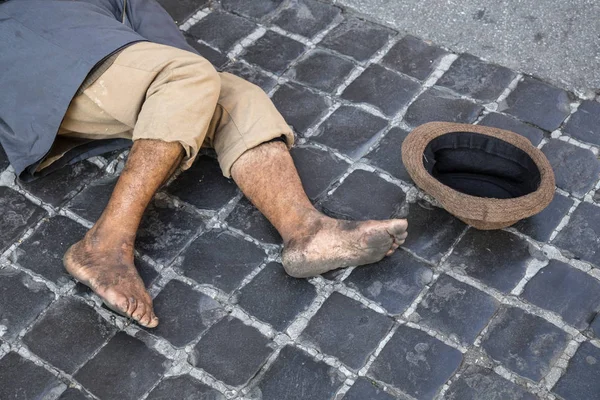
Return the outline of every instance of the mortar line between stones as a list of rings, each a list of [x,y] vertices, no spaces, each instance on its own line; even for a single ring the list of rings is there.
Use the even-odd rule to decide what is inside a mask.
[[[579,200],[575,199],[573,204],[562,219],[561,220],[561,221],[554,230],[551,234],[549,240],[548,238],[548,243],[552,243],[563,229],[566,227],[572,216],[575,211],[578,207],[581,202]]]
[[[526,235],[513,228],[505,228],[504,231],[508,232],[524,240],[533,246],[540,249],[549,260],[557,260],[567,264],[574,268],[579,270],[600,281],[600,271],[597,272],[598,268],[589,262],[568,257],[562,254],[561,249],[550,243],[546,243],[538,242]]]
[[[202,19],[212,12],[212,10],[208,7],[207,7],[198,11],[181,24],[179,25],[179,29],[185,32],[187,32],[192,26],[196,24]]]
[[[72,377],[74,376],[61,370],[30,351],[22,346],[12,351],[14,351],[22,357],[32,362],[38,366],[43,368],[57,378],[62,384],[74,385],[78,389],[83,391],[90,397],[96,400],[101,400],[97,397]],[[68,389],[68,385],[62,393]]]
[[[444,272],[451,277],[459,281],[483,292],[491,296],[502,305],[517,308],[545,320],[556,327],[573,337],[577,339],[584,340],[584,336],[575,328],[563,321],[559,315],[553,312],[532,304],[526,302],[521,299],[511,295],[506,295],[496,289],[489,287],[482,283],[468,276],[456,272],[451,269],[449,269]],[[481,336],[486,329],[484,328],[479,336]],[[475,340],[476,345],[480,338]]]

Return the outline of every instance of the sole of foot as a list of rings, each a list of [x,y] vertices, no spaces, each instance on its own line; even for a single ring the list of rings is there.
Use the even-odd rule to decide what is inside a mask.
[[[322,274],[331,270],[352,266],[358,266],[375,263],[392,254],[406,239],[408,226],[407,221],[403,219],[379,221],[344,221],[326,218],[315,224],[315,228],[310,229],[287,242],[282,255],[282,262],[287,274],[297,278],[306,278]]]

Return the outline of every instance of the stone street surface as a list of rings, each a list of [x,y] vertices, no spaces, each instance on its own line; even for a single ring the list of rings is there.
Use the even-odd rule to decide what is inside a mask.
[[[414,399],[485,400],[600,400],[600,105],[536,79],[365,20],[335,5],[314,0],[221,0],[161,0],[193,45],[219,69],[243,76],[267,91],[299,137],[292,153],[309,196],[322,211],[337,218],[370,219],[408,216],[410,237],[401,251],[373,266],[341,270],[307,280],[289,278],[280,266],[281,237],[229,180],[222,177],[213,153],[207,151],[195,165],[158,194],[146,214],[137,241],[137,263],[162,322],[157,329],[144,329],[109,311],[90,290],[66,276],[60,259],[68,246],[78,240],[100,215],[126,159],[126,152],[94,158],[29,185],[17,181],[2,152],[0,156],[0,285],[0,399],[127,399],[368,400]],[[409,130],[433,119],[508,128],[528,138],[547,155],[556,173],[556,198],[544,212],[505,230],[482,232],[468,227],[438,207],[414,185],[401,163],[400,147]]]
[[[507,1],[490,0],[432,1],[410,0],[330,0],[337,4],[349,7],[372,19],[392,25],[397,29],[435,41],[439,45],[446,45],[459,52],[468,52],[493,62],[538,76],[564,87],[578,90],[584,93],[600,95],[600,3],[596,0],[529,0]]]

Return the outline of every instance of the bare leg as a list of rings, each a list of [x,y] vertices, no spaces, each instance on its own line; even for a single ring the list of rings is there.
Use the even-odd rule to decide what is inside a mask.
[[[72,246],[65,255],[64,260],[65,267],[70,274],[96,292],[110,308],[132,318],[148,328],[158,326],[158,320],[153,311],[151,298],[147,292],[134,264],[134,244],[137,230],[143,214],[150,201],[158,189],[170,176],[182,161],[183,149],[179,143],[171,143],[154,140],[137,140],[133,145],[126,165],[118,181],[111,198],[101,217],[81,241]]]
[[[373,263],[394,252],[404,241],[407,235],[407,220],[367,221],[359,222],[335,220],[320,213],[313,206],[304,191],[292,159],[285,145],[279,141],[264,144],[246,152],[233,164],[232,173],[233,178],[244,193],[260,211],[264,214],[280,233],[284,241],[283,264],[288,274],[295,277],[305,277],[317,275],[338,268]]]

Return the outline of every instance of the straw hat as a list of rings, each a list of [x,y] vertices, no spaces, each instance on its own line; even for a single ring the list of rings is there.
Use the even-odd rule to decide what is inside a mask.
[[[525,138],[511,131],[477,125],[437,122],[432,122],[417,127],[407,136],[402,147],[402,160],[410,176],[419,187],[439,201],[446,210],[469,225],[482,230],[501,229],[540,212],[552,201],[555,191],[555,179],[551,166],[545,155]]]

